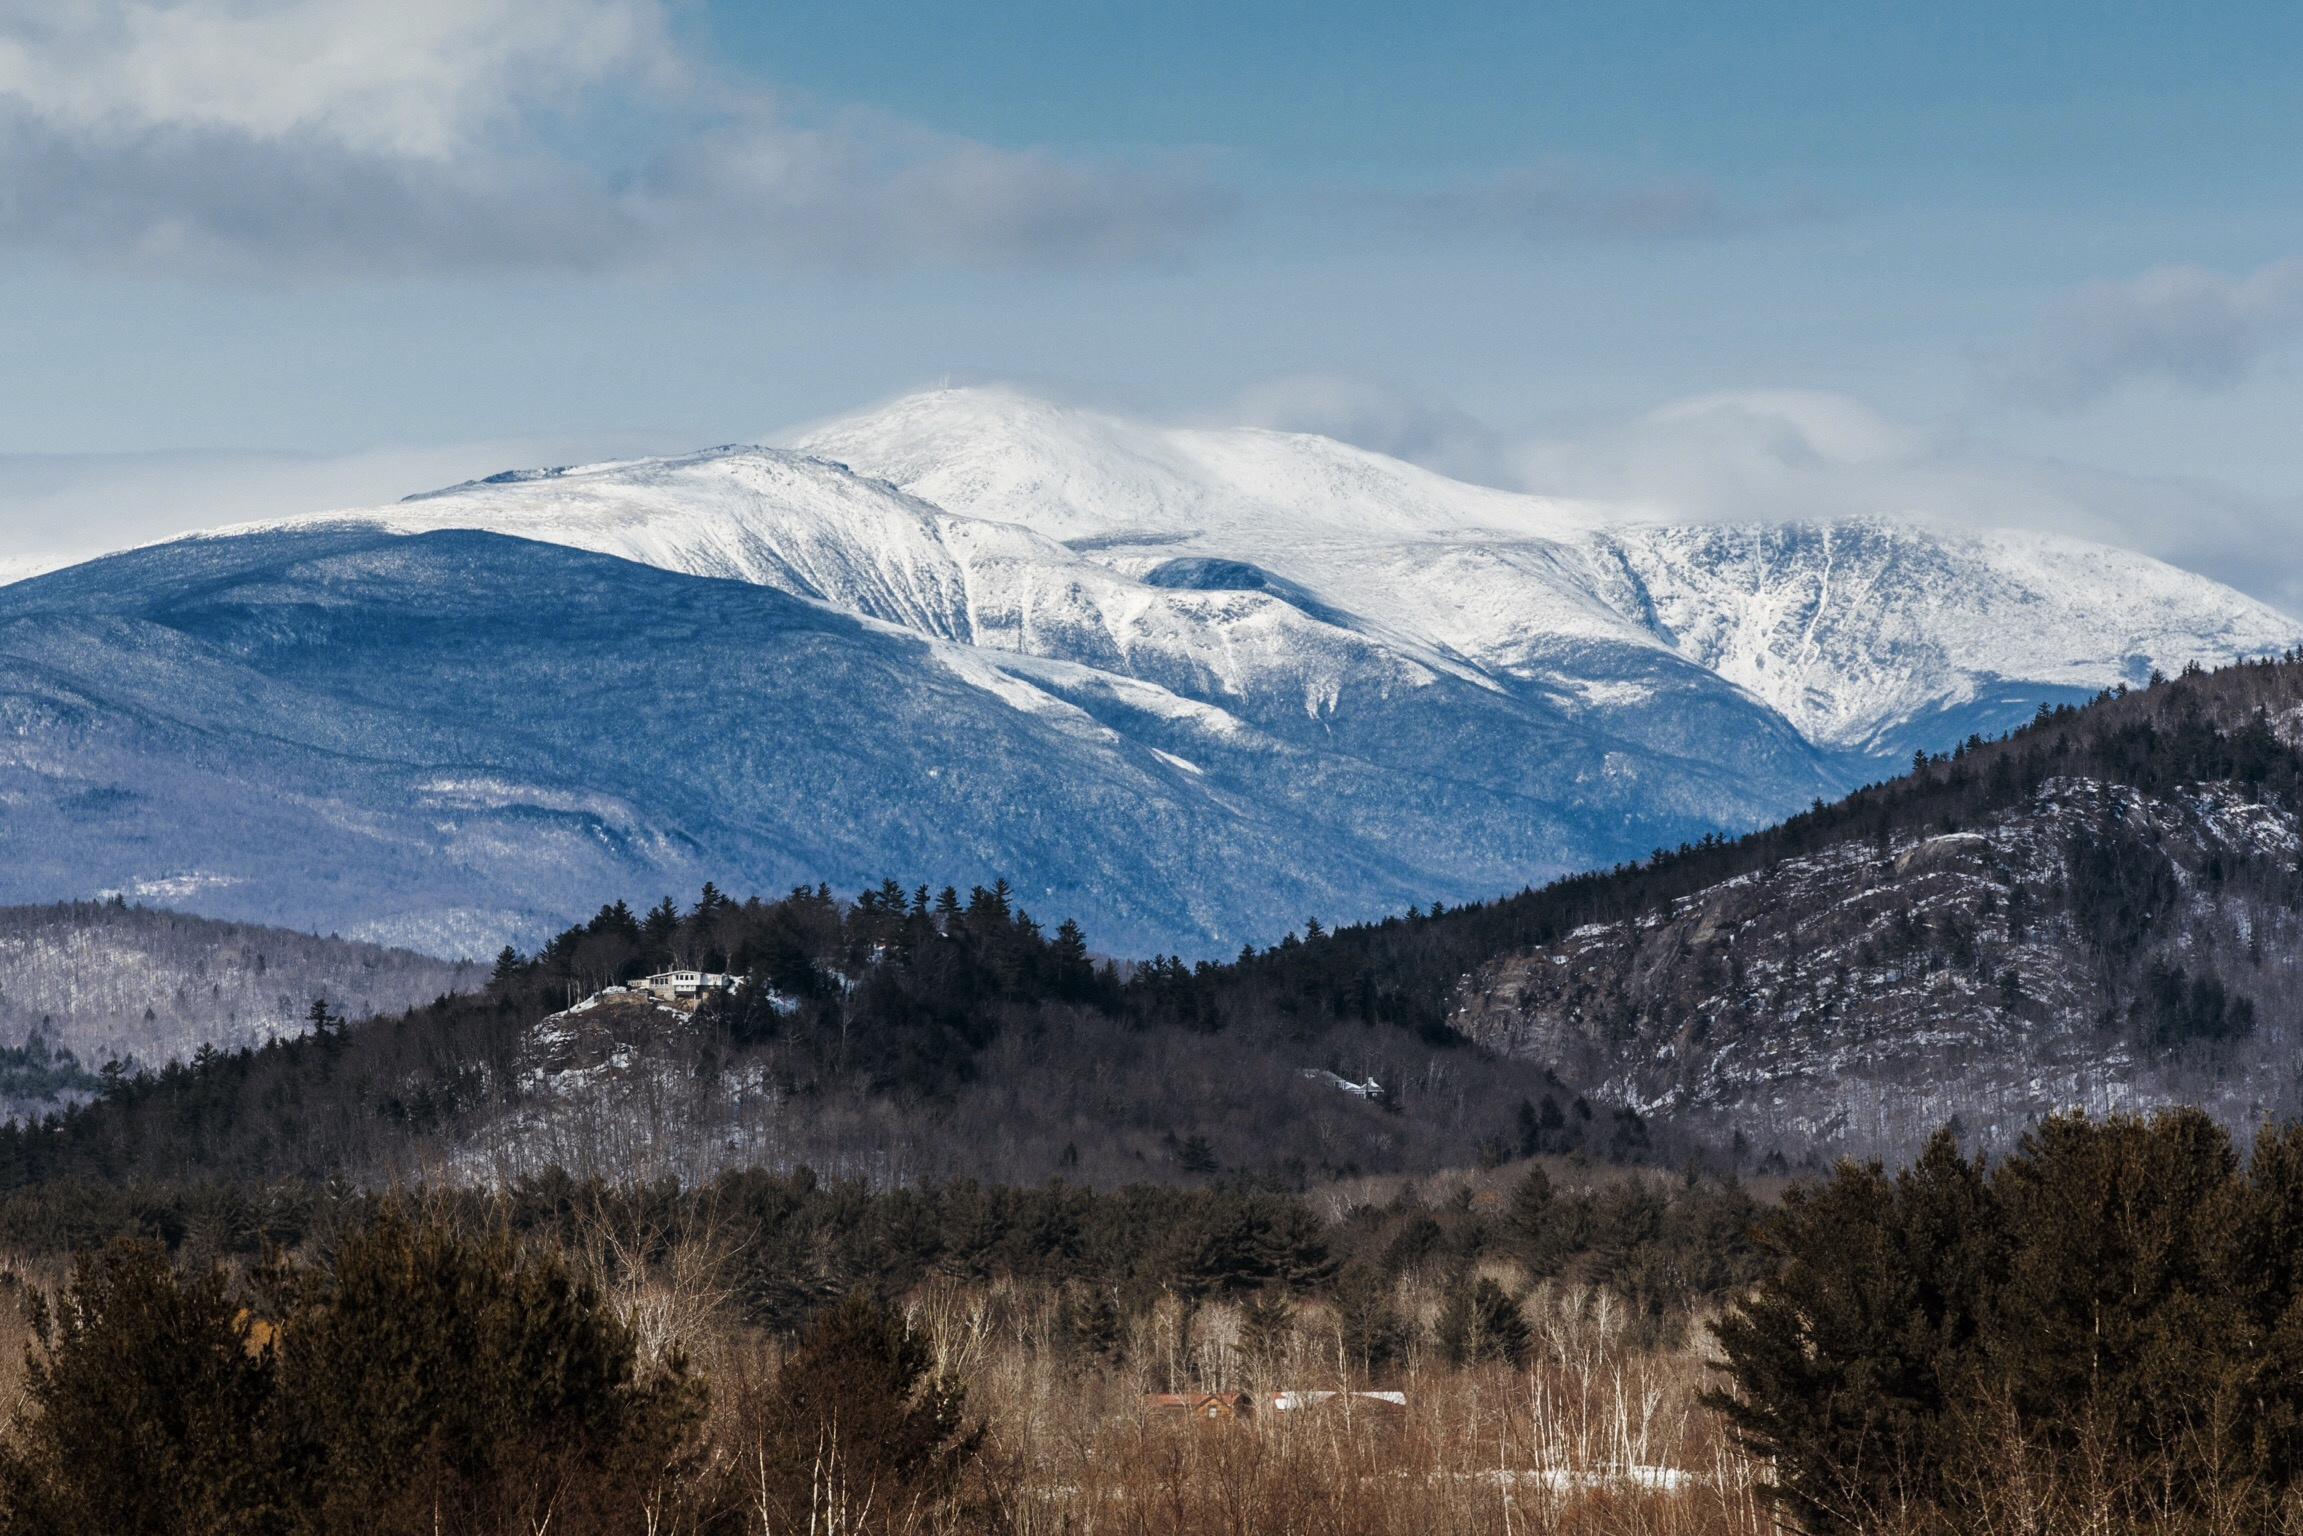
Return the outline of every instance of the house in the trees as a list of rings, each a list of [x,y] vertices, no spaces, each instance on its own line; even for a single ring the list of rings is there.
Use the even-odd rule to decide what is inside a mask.
[[[630,984],[631,990],[645,992],[665,1001],[692,1000],[714,991],[724,992],[733,991],[740,984],[741,978],[729,973],[716,973],[697,970],[673,970],[654,975]]]
[[[1158,1417],[1194,1419],[1218,1422],[1247,1421],[1252,1415],[1255,1403],[1247,1392],[1225,1392],[1147,1393],[1145,1404],[1147,1412]]]

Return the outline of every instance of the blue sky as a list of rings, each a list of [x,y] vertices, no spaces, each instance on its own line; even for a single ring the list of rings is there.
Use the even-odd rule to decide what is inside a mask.
[[[2259,551],[2302,526],[2303,9],[2262,5],[1437,5],[681,4],[660,0],[0,0],[0,524],[23,553],[75,538],[380,496],[504,455],[566,456],[754,438],[945,377],[1002,379],[1169,415],[1321,428],[1504,484],[1664,500],[1700,516],[1865,509],[2048,524],[2149,548],[2303,608],[2303,571]]]

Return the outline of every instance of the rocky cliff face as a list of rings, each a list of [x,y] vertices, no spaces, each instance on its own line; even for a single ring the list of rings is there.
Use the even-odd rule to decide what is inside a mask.
[[[1959,777],[1971,807],[1912,825],[1881,807],[1875,828],[1780,857],[1612,923],[1584,925],[1556,942],[1495,957],[1460,983],[1451,1020],[1458,1029],[1501,1054],[1542,1061],[1603,1097],[1735,1139],[1751,1152],[1893,1154],[1954,1118],[1984,1147],[2002,1146],[2042,1112],[2074,1105],[2100,1112],[2188,1100],[2240,1125],[2303,1108],[2302,820],[2296,800],[2224,753],[2201,774],[2171,773],[2148,759],[2183,734],[2263,745],[2291,760],[2298,667],[2239,669],[2248,686],[2188,679],[1929,767],[1940,796]],[[2149,734],[2141,765],[2119,763],[2120,731]]]

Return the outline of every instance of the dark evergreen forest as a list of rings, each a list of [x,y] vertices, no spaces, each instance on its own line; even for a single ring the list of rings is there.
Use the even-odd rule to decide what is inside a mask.
[[[1845,1164],[1829,1181],[1793,1190],[1767,1226],[1772,1257],[1761,1283],[1717,1330],[1732,1387],[1714,1402],[1777,1469],[1776,1500],[1800,1531],[2056,1529],[2269,1531],[2288,1528],[2303,1477],[2303,1126],[2266,1129],[2243,1161],[2225,1129],[2192,1110],[2145,1119],[2052,1118],[1996,1167],[1964,1156],[1947,1132],[1906,1170]]]
[[[844,1141],[802,1136],[784,1165],[869,1166],[886,1136],[909,1137],[897,1179],[970,1173],[998,1178],[1061,1176],[1093,1183],[1241,1176],[1299,1191],[1320,1180],[1498,1162],[1539,1152],[1675,1167],[1697,1153],[1535,1066],[1491,1059],[1319,924],[1228,965],[1098,960],[1068,920],[1049,933],[998,884],[962,894],[882,887],[845,900],[822,888],[739,902],[708,887],[691,907],[609,905],[530,955],[504,952],[484,988],[386,1018],[349,1021],[317,998],[302,1037],[133,1072],[109,1063],[97,1101],[69,1113],[0,1130],[0,1188],[50,1181],[209,1177],[243,1181],[420,1178],[534,1101],[538,1022],[602,989],[675,966],[736,973],[748,983],[650,1036],[645,1048],[684,1086],[747,1082],[802,1127],[837,1126]],[[1403,935],[1444,925],[1451,913],[1388,920]],[[1334,1080],[1379,1084],[1372,1096],[1343,1091]],[[629,1112],[681,1119],[659,1104]]]

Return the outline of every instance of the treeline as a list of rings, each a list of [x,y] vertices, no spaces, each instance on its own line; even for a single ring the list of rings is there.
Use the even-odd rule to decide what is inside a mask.
[[[1112,963],[1092,964],[1083,932],[1066,918],[1051,935],[1014,902],[1007,881],[972,889],[964,903],[956,889],[904,891],[892,882],[843,902],[826,887],[795,890],[781,900],[736,902],[707,884],[697,904],[683,915],[667,897],[643,918],[616,902],[526,959],[507,949],[498,959],[490,991],[531,997],[564,995],[568,1001],[676,966],[735,973],[754,983],[711,1004],[711,1018],[737,1050],[773,1043],[785,1046],[791,1086],[811,1072],[837,1078],[861,1074],[876,1090],[933,1092],[965,1078],[1010,1011],[1055,1002],[1143,1014],[1144,997],[1123,986]]]
[[[1176,1027],[1207,1034],[1266,1015],[1404,1026],[1432,1045],[1461,1045],[1432,1007],[1411,1008],[1362,971],[1346,980],[1291,958],[1325,951],[1328,933],[1311,917],[1303,940],[1291,933],[1262,957],[1249,950],[1232,966],[1163,955],[1125,967],[1091,959],[1087,936],[1068,918],[1047,934],[1000,880],[990,887],[905,890],[891,881],[846,902],[821,885],[771,901],[733,901],[708,885],[696,906],[683,915],[667,898],[642,918],[617,902],[525,958],[510,950],[499,956],[491,990],[573,1000],[675,965],[739,973],[762,981],[716,1008],[738,1047],[780,1040],[801,1047],[796,1059],[833,1075],[862,1071],[883,1089],[933,1090],[965,1076],[1010,1009],[1052,1003],[1077,1004],[1142,1027]]]
[[[599,1232],[642,1233],[641,1256],[681,1246],[710,1254],[716,1282],[743,1324],[787,1334],[842,1295],[860,1289],[892,1302],[934,1279],[1054,1286],[1075,1303],[1082,1348],[1112,1354],[1119,1324],[1163,1303],[1391,1294],[1406,1279],[1449,1293],[1471,1290],[1483,1262],[1513,1264],[1530,1281],[1554,1278],[1610,1290],[1658,1335],[1758,1273],[1760,1204],[1734,1179],[1628,1175],[1563,1186],[1537,1165],[1483,1194],[1464,1182],[1426,1196],[1411,1182],[1382,1204],[1354,1204],[1331,1222],[1301,1196],[1233,1181],[1197,1187],[1139,1184],[1102,1192],[1057,1180],[1029,1188],[962,1181],[885,1190],[860,1179],[825,1181],[806,1168],[787,1175],[738,1171],[697,1186],[607,1184],[551,1173],[488,1192],[467,1186],[430,1189],[424,1206],[464,1230],[497,1231],[550,1251],[583,1253]],[[395,1207],[393,1197],[292,1180],[259,1189],[227,1184],[119,1184],[67,1181],[0,1195],[0,1249],[37,1263],[127,1240],[150,1241],[189,1264],[257,1265],[270,1252],[327,1252]],[[1361,1313],[1366,1368],[1382,1369],[1405,1345],[1399,1322],[1369,1300]]]
[[[665,900],[643,916],[614,903],[529,956],[504,952],[484,987],[391,1017],[353,1022],[315,998],[303,1036],[132,1072],[110,1065],[95,1104],[0,1130],[0,1189],[60,1178],[124,1180],[192,1175],[247,1182],[412,1177],[440,1158],[472,1159],[474,1146],[531,1144],[517,1117],[561,1113],[537,1053],[537,1023],[600,989],[676,966],[737,973],[747,985],[634,1047],[655,1079],[689,1085],[677,1105],[661,1097],[598,1116],[657,1116],[652,1123],[597,1126],[594,1167],[629,1170],[612,1144],[626,1132],[673,1151],[670,1168],[695,1178],[719,1165],[711,1147],[773,1133],[780,1165],[873,1163],[898,1182],[970,1172],[1007,1181],[1057,1174],[1101,1184],[1245,1174],[1283,1182],[1462,1165],[1538,1150],[1678,1164],[1695,1150],[1592,1106],[1572,1087],[1530,1065],[1489,1060],[1444,1029],[1406,1030],[1370,1011],[1309,1008],[1294,994],[1211,996],[1212,967],[1165,958],[1127,968],[1096,958],[1071,922],[1046,932],[1001,883],[967,893],[877,888],[846,901],[821,888],[738,902],[710,888],[686,911]],[[1374,1099],[1343,1094],[1321,1072],[1382,1085]],[[1557,1122],[1529,1139],[1542,1102]]]
[[[1782,1512],[1808,1533],[1896,1530],[2284,1530],[2303,1495],[2303,1127],[2266,1128],[2243,1163],[2224,1129],[2190,1109],[2144,1119],[2053,1118],[1996,1167],[1963,1157],[1945,1132],[1905,1171],[1846,1164],[1829,1182],[1791,1192],[1768,1228],[1776,1263],[1718,1331],[1733,1388],[1715,1399],[1757,1451],[1774,1459]]]

